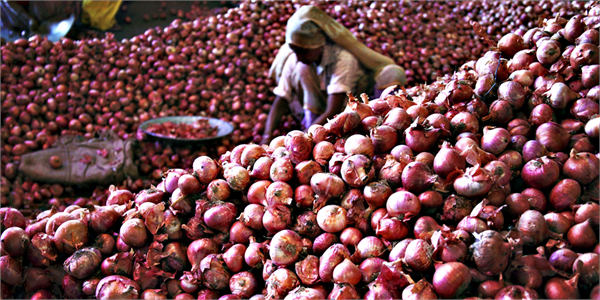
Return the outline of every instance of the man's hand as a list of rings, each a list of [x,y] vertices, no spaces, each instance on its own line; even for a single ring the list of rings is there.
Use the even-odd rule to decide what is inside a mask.
[[[313,121],[313,125],[314,124],[324,125],[328,119],[332,119],[335,115],[341,113],[345,103],[346,103],[346,97],[347,97],[345,93],[337,93],[335,94],[329,94],[327,101],[327,108],[325,112]]]

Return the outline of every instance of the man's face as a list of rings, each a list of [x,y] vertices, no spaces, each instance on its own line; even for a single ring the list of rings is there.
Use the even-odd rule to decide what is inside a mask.
[[[308,64],[319,63],[321,59],[324,47],[320,47],[315,49],[307,49],[303,48],[290,44],[290,48],[294,51],[299,61],[305,64]]]

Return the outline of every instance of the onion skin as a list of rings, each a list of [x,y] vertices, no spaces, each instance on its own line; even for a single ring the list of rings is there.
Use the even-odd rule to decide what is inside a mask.
[[[535,290],[516,285],[510,285],[499,290],[496,294],[495,299],[499,300],[518,299],[525,299],[529,300],[536,299],[540,298]]]
[[[140,288],[137,283],[130,279],[123,276],[117,275],[113,275],[104,278],[99,282],[96,289],[95,296],[98,299],[113,299],[117,298],[122,299],[138,299],[141,292]]]
[[[306,285],[313,285],[319,281],[319,275],[318,271],[319,269],[319,258],[313,255],[308,255],[304,260],[300,261],[295,264],[295,271],[301,282]]]
[[[451,262],[443,264],[437,268],[434,274],[432,283],[435,293],[442,298],[453,298],[463,292],[467,288],[471,281],[471,275],[467,266],[459,262]]]
[[[322,282],[332,282],[333,278],[333,273],[335,266],[340,263],[345,259],[350,257],[350,253],[344,245],[340,244],[334,244],[327,249],[320,258],[319,267],[319,276]]]
[[[273,238],[270,244],[270,248],[269,253],[272,260],[275,264],[279,266],[284,267],[291,265],[297,261],[300,252],[302,248],[302,243],[301,238],[296,232],[289,230],[284,230],[277,233]]]

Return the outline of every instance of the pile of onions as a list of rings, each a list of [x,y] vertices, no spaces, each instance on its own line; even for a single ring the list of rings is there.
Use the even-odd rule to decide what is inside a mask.
[[[495,10],[492,3],[427,3],[317,4],[373,49],[391,56],[406,69],[411,82],[428,79],[437,70],[442,70],[429,85],[409,86],[397,92],[385,91],[380,99],[352,98],[347,110],[305,133],[294,129],[289,115],[269,146],[258,143],[274,96],[268,90],[275,85],[267,70],[284,39],[285,21],[295,9],[292,3],[243,3],[226,13],[188,23],[177,21],[163,29],[150,29],[140,36],[117,43],[112,36],[78,42],[65,39],[53,44],[39,37],[4,44],[1,94],[3,111],[1,204],[16,208],[0,210],[2,297],[99,297],[199,299],[332,298],[465,298],[468,285],[476,285],[489,298],[537,297],[536,288],[550,299],[592,295],[598,280],[598,197],[598,129],[597,42],[600,8],[593,4],[557,4],[561,15],[571,10],[586,10],[588,15],[547,19],[542,27],[498,37],[493,51],[463,32],[472,30],[489,45],[498,29],[474,22],[480,9]],[[78,133],[90,138],[99,130],[111,128],[121,137],[131,137],[141,122],[158,116],[195,115],[199,113],[233,122],[235,130],[230,138],[196,148],[176,148],[143,140],[135,159],[144,178],[96,192],[92,197],[74,199],[75,189],[26,181],[16,173],[21,154],[50,147],[59,135]],[[438,20],[465,7],[454,33],[446,35]],[[525,11],[518,3],[513,5],[521,23],[532,15],[544,15],[546,2]],[[440,35],[441,46],[429,38],[417,38],[420,27]],[[401,15],[416,15],[414,26],[390,21]],[[62,168],[64,163],[52,158],[51,167]],[[47,207],[34,207],[48,198]],[[504,9],[495,18],[509,16]]]

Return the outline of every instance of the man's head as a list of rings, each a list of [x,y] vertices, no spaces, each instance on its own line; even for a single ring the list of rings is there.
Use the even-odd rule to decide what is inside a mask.
[[[322,54],[324,45],[326,44],[326,38],[324,33],[313,21],[302,20],[300,21],[294,21],[288,22],[286,32],[286,41],[297,56],[299,61],[306,64],[317,63],[320,61]]]

